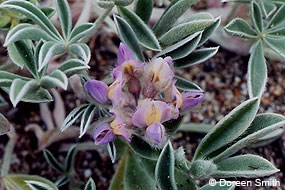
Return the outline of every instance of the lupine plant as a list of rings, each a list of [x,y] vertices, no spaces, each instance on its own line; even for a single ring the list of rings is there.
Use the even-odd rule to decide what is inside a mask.
[[[285,4],[281,1],[241,1],[250,3],[252,25],[241,19],[234,19],[225,29],[228,33],[248,38],[255,41],[252,47],[248,70],[248,85],[249,99],[235,108],[211,128],[199,144],[192,159],[188,161],[182,146],[174,150],[170,141],[191,110],[203,101],[205,93],[198,85],[178,76],[177,71],[206,61],[217,53],[219,47],[205,47],[205,43],[220,24],[220,18],[214,18],[210,13],[197,13],[186,18],[182,15],[198,0],[173,0],[167,7],[160,18],[154,23],[150,22],[153,6],[153,0],[102,0],[96,3],[106,11],[93,23],[86,23],[72,27],[70,8],[66,0],[55,0],[56,10],[60,25],[59,31],[42,9],[28,1],[8,0],[0,4],[0,10],[17,12],[29,19],[30,23],[20,23],[8,31],[4,45],[7,49],[12,62],[23,70],[16,74],[2,70],[0,74],[0,88],[7,92],[14,107],[21,101],[39,103],[53,101],[49,89],[59,87],[66,90],[68,86],[68,78],[74,75],[79,75],[86,98],[86,103],[74,108],[64,120],[61,128],[62,132],[71,126],[79,124],[79,138],[89,134],[94,140],[94,147],[106,148],[113,162],[120,158],[119,164],[108,189],[160,189],[164,190],[175,189],[200,189],[204,190],[235,189],[234,184],[224,187],[218,183],[213,186],[207,185],[199,187],[197,181],[202,179],[239,177],[252,178],[268,176],[279,171],[274,165],[262,157],[250,154],[236,155],[238,151],[249,145],[263,141],[265,137],[285,126],[285,116],[269,113],[258,113],[259,105],[265,87],[267,76],[266,63],[262,46],[267,45],[282,56],[285,52],[282,43],[284,21],[282,14]],[[109,80],[99,80],[88,74],[90,50],[86,42],[115,6],[119,13],[112,16],[121,42],[118,49],[116,66],[111,71]],[[8,190],[17,189],[55,189],[73,180],[74,172],[73,163],[77,148],[71,146],[63,166],[50,151],[44,149],[44,156],[52,168],[62,175],[55,183],[38,176],[8,174],[7,163],[1,173],[1,179]],[[94,181],[90,178],[84,189],[96,189]],[[0,124],[7,127],[9,122],[0,114]],[[154,52],[153,57],[146,57],[148,51]],[[53,68],[55,57],[59,63]],[[134,5],[134,9],[129,9],[127,5]]]

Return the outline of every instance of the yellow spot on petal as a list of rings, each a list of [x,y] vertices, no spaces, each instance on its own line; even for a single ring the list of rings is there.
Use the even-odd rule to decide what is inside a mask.
[[[160,122],[162,113],[161,109],[153,104],[151,104],[151,105],[146,111],[145,119],[146,123],[148,126],[155,122],[155,121]]]

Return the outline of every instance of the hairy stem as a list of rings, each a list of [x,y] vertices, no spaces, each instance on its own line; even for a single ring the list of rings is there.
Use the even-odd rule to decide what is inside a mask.
[[[8,175],[10,167],[13,151],[18,137],[17,136],[14,132],[10,137],[8,144],[6,146],[4,155],[3,160],[1,171],[1,175],[2,177]]]

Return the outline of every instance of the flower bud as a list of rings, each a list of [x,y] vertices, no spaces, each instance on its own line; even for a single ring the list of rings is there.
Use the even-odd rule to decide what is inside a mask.
[[[204,100],[204,93],[202,92],[187,92],[182,94],[183,103],[180,109],[183,111],[184,111],[191,108],[195,106],[199,103]]]
[[[106,84],[103,82],[96,80],[88,80],[84,85],[85,88],[94,99],[98,102],[102,104],[106,102],[108,100],[107,96],[108,88],[107,84]]]
[[[146,137],[157,143],[162,143],[165,135],[165,129],[163,125],[159,122],[154,122],[154,123],[147,127],[146,132]]]

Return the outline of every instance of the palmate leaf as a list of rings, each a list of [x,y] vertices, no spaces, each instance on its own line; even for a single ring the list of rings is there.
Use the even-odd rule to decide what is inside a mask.
[[[25,40],[29,39],[30,40],[34,40],[38,41],[42,39],[48,41],[56,41],[56,39],[51,36],[47,33],[41,29],[36,27],[36,26],[29,24],[19,24],[11,30],[9,32],[6,37],[5,42],[3,46],[7,46],[13,43],[21,40]]]
[[[202,159],[200,158],[205,158],[211,153],[231,142],[243,133],[244,133],[254,119],[258,109],[259,105],[259,101],[257,98],[253,98],[244,102],[237,107],[221,120],[217,123],[215,127],[211,129],[209,133],[204,137],[196,150],[193,160]]]
[[[68,79],[66,75],[61,71],[57,69],[48,75],[43,76],[41,79],[41,86],[46,89],[54,88],[55,87],[59,87],[65,90],[67,89],[68,83]]]
[[[141,1],[137,1],[135,8],[135,13],[146,23],[148,23],[149,19],[150,19],[153,8],[153,0],[139,0]]]
[[[251,19],[255,28],[259,33],[263,32],[263,28],[262,13],[259,5],[254,1],[252,1],[251,4]]]
[[[216,21],[213,19],[206,19],[204,20],[198,20],[192,21],[185,23],[180,24],[172,28],[159,38],[159,42],[160,42],[162,46],[168,46],[173,44],[196,32],[202,31],[214,23]]]
[[[37,66],[34,60],[33,52],[32,47],[31,45],[24,41],[18,41],[14,43],[9,45],[8,48],[8,53],[10,58],[14,63],[22,68],[25,67],[33,76],[34,77],[38,77]]]
[[[147,172],[143,167],[138,158],[132,153],[130,153],[127,160],[124,175],[124,188],[125,190],[129,190],[146,189],[155,190],[157,189],[155,180],[149,176]]]
[[[28,81],[31,79],[29,78],[18,75],[14,74],[15,73],[10,73],[6,71],[1,71],[0,69],[0,86],[3,87],[10,87],[13,81],[13,80],[18,79],[25,80],[23,81]]]
[[[68,40],[71,44],[72,43],[78,42],[81,39],[85,37],[90,33],[95,26],[93,23],[84,23],[82,24],[81,24],[73,28],[69,36]]]
[[[35,23],[39,25],[50,35],[59,40],[61,39],[61,37],[59,33],[54,26],[50,21],[48,18],[38,7],[27,1],[15,0],[10,0],[12,1],[7,1],[3,2],[0,6],[0,8],[2,8],[10,10],[14,10],[19,12],[35,22]]]
[[[9,175],[3,177],[3,182],[7,190],[14,190],[18,189],[25,190],[33,190],[37,189],[46,190],[58,190],[58,188],[50,181],[44,178],[38,176],[30,175]]]
[[[266,44],[267,45],[277,53],[282,56],[285,57],[285,37],[279,37],[275,38],[267,36],[265,39],[264,37],[264,41]]]
[[[285,22],[284,19],[285,4],[283,4],[273,16],[270,20],[268,24],[267,25],[266,29],[269,30],[273,29],[272,28],[272,27],[276,28],[281,25],[281,24]]]
[[[64,170],[69,173],[73,173],[74,171],[74,165],[75,155],[77,151],[76,150],[76,145],[74,145],[70,147],[65,160],[64,166]]]
[[[219,47],[210,47],[212,48],[207,48],[199,49],[195,51],[194,51],[187,56],[181,59],[175,60],[174,67],[177,68],[183,68],[190,67],[190,66],[202,63],[207,60],[214,56],[218,51]]]
[[[197,85],[196,84],[189,81],[185,79],[178,76],[175,76],[176,82],[175,84],[177,88],[183,91],[196,91],[203,92],[203,90]]]
[[[36,88],[38,85],[36,81],[35,80],[31,80],[27,82],[20,79],[16,79],[12,82],[9,94],[10,99],[14,107],[21,101],[24,96],[28,94],[30,90]]]
[[[61,173],[65,172],[64,171],[64,168],[63,167],[57,160],[53,155],[51,152],[46,149],[43,151],[44,155],[44,156],[46,160],[52,168]]]
[[[93,117],[97,111],[97,109],[94,105],[90,104],[85,110],[83,114],[81,119],[80,130],[80,134],[79,138],[81,138],[87,131],[93,118]]]
[[[156,51],[160,51],[160,49],[161,49],[158,41],[156,37],[146,24],[141,20],[139,16],[138,16],[134,13],[123,7],[118,7],[119,12],[120,14],[125,20],[130,25],[139,41],[140,44],[149,49]]]
[[[174,165],[175,161],[174,156],[174,152],[170,141],[168,141],[168,142],[163,149],[158,159],[155,170],[155,176],[156,180],[158,183],[161,190],[176,190],[177,188],[176,181],[175,183]]]
[[[240,136],[236,142],[231,145],[224,148],[224,150],[219,153],[219,154],[212,158],[215,162],[218,161],[222,160],[232,155],[241,149],[249,145],[252,145],[259,142],[262,137],[264,137],[274,131],[280,129],[280,127],[284,127],[285,125],[285,117],[280,115],[274,114],[260,114],[255,117],[255,118],[251,124],[245,132]]]
[[[91,56],[90,49],[88,45],[81,43],[75,43],[77,44],[72,44],[69,49],[69,52],[75,55],[81,59],[87,64],[89,63]]]
[[[248,178],[259,177],[268,176],[273,174],[279,171],[274,165],[265,159],[259,156],[248,154],[244,155],[237,156],[223,160],[222,161],[217,163],[217,168],[218,170],[213,175],[213,177],[221,178],[230,177],[243,177]]]
[[[60,54],[64,52],[66,47],[65,46],[63,43],[60,43],[49,41],[45,43],[44,43],[39,52],[38,63],[38,71],[41,71],[48,63],[53,56]]]
[[[220,16],[219,18],[217,18],[213,24],[209,26],[205,29],[204,30],[202,33],[202,36],[198,45],[199,46],[203,45],[211,36],[217,29],[220,26],[221,20]]]
[[[90,177],[86,185],[85,186],[84,190],[96,190],[96,185],[93,179],[91,178]]]
[[[251,98],[256,97],[260,97],[262,94],[265,88],[267,80],[267,67],[261,40],[260,42],[259,40],[254,46],[249,60],[248,67],[248,87],[249,95]]]
[[[235,18],[224,28],[227,33],[231,35],[236,35],[244,38],[248,38],[253,39],[257,37],[257,33],[256,32],[246,21],[240,18]]]
[[[78,59],[71,59],[67,61],[60,65],[61,66],[57,69],[60,70],[65,73],[67,77],[69,77],[75,74],[78,74],[80,71],[85,70],[86,70],[90,67],[87,65],[82,61]]]
[[[70,9],[67,1],[65,0],[56,0],[56,7],[57,13],[59,17],[60,22],[63,35],[65,38],[66,39],[69,35],[71,30],[72,24],[71,10]]]
[[[129,24],[122,18],[118,16],[115,16],[115,21],[118,32],[122,41],[130,47],[135,54],[138,59],[142,61],[144,60],[144,58],[141,51],[139,44],[139,42],[134,32]]]
[[[45,103],[53,101],[53,99],[51,95],[48,90],[45,89],[41,87],[37,89],[31,89],[28,94],[25,95],[22,99],[23,102],[36,103]]]
[[[10,130],[10,125],[9,121],[5,118],[5,116],[0,113],[0,136],[9,132]]]
[[[185,39],[173,45],[168,47],[162,51],[157,55],[155,56],[157,57],[164,54],[165,55],[169,56],[174,60],[180,59],[185,57],[191,53],[193,51],[194,51],[201,39],[202,34],[203,33],[199,32],[192,35],[191,35]]]
[[[166,9],[163,14],[160,18],[155,25],[153,29],[154,33],[158,36],[160,36],[170,29],[171,27],[181,15],[185,13],[188,8],[194,3],[198,0],[174,0]]]
[[[88,106],[88,104],[84,104],[84,105],[79,106],[71,111],[70,113],[65,119],[61,127],[61,131],[63,131],[70,127],[84,112],[85,110]]]

